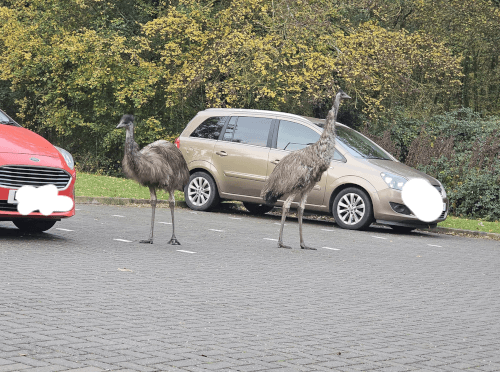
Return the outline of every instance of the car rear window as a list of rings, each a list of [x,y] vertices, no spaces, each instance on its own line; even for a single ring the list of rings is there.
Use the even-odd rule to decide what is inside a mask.
[[[224,135],[223,140],[260,146],[268,146],[268,140],[271,126],[273,119],[269,118],[253,117],[232,117],[228,124]]]
[[[203,122],[191,133],[190,137],[196,137],[200,138],[213,139],[217,140],[228,117],[212,117],[207,119]]]

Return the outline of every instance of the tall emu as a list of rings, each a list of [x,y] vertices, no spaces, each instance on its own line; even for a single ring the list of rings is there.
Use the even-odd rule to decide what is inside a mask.
[[[320,180],[322,175],[329,167],[334,156],[335,144],[335,125],[338,111],[341,100],[351,98],[340,89],[334,101],[333,107],[328,113],[323,132],[317,142],[300,150],[294,151],[282,158],[271,174],[262,191],[261,196],[264,200],[266,204],[274,204],[282,195],[289,194],[283,206],[280,230],[278,244],[278,248],[292,248],[283,244],[282,236],[287,213],[293,200],[300,195],[300,203],[298,209],[298,213],[300,240],[300,245],[302,249],[316,250],[305,245],[302,233],[302,223],[303,213],[308,195],[315,185]]]
[[[141,240],[140,243],[148,243],[153,244],[153,236],[156,202],[157,204],[156,189],[162,189],[169,193],[169,204],[171,212],[172,222],[172,236],[168,244],[177,245],[181,245],[175,236],[174,213],[175,202],[174,191],[178,190],[182,191],[184,187],[188,182],[190,176],[188,168],[182,154],[174,144],[164,140],[159,140],[150,144],[139,150],[139,146],[134,140],[134,117],[131,115],[123,115],[117,127],[115,128],[126,128],[125,153],[123,160],[123,170],[126,176],[149,188],[152,211],[150,236],[148,240]]]

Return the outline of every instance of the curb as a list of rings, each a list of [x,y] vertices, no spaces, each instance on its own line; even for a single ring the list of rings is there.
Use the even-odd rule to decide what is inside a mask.
[[[105,197],[97,197],[75,196],[75,203],[80,204],[91,204],[98,205],[102,204],[107,205],[125,205],[150,204],[150,200],[148,199],[121,198]],[[465,230],[442,227],[437,227],[433,228],[417,228],[417,230],[438,233],[461,235],[479,237],[485,237],[497,240],[500,240],[500,234],[469,230]],[[185,201],[176,201],[176,207],[188,208]],[[168,200],[157,200],[157,204],[168,204]]]
[[[75,204],[93,204],[98,205],[102,204],[107,205],[130,205],[145,204],[150,205],[150,199],[119,198],[109,197],[97,197],[75,196]],[[180,207],[187,208],[187,204],[183,201],[176,201],[176,206]],[[162,200],[158,199],[157,204],[169,204],[168,200]]]

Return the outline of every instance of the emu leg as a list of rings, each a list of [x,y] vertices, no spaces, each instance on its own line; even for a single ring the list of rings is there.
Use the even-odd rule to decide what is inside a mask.
[[[278,248],[284,248],[291,249],[291,247],[283,244],[282,235],[283,237],[283,231],[287,213],[288,213],[291,203],[296,195],[290,195],[286,200],[282,208],[282,213],[281,224],[278,242]]]
[[[299,227],[300,239],[300,243],[301,249],[316,250],[316,248],[309,247],[305,245],[302,232],[302,226],[303,212],[305,208],[306,198],[307,200],[308,193],[306,193],[302,196],[298,210]]]
[[[174,192],[170,192],[169,195],[169,206],[171,211],[172,225],[172,235],[170,240],[167,244],[177,245],[181,245],[180,243],[175,236],[175,232],[174,213],[175,203]]]
[[[153,244],[153,235],[154,227],[155,213],[155,209],[157,201],[156,194],[156,190],[152,187],[150,187],[150,194],[151,198],[150,200],[152,208],[151,226],[150,235],[148,240],[141,240],[140,243],[146,243]]]

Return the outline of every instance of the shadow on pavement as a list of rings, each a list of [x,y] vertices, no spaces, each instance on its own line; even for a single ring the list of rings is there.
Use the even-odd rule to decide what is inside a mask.
[[[281,208],[275,207],[272,211],[262,215],[256,215],[249,212],[240,204],[232,202],[225,202],[218,204],[218,207],[210,211],[210,213],[232,214],[234,215],[249,216],[257,218],[281,222]],[[377,225],[372,224],[370,227],[360,232],[370,232],[379,234],[396,235],[417,237],[420,236],[428,236],[432,234],[433,237],[441,237],[440,234],[431,233],[415,230],[410,232],[399,232],[394,230],[387,226]],[[305,212],[303,222],[306,224],[311,224],[320,226],[324,228],[330,228],[344,230],[338,226],[331,215],[321,214],[315,214]],[[299,222],[295,210],[291,209],[287,216],[287,221]],[[352,230],[351,231],[356,232],[356,230]]]
[[[46,232],[40,233],[31,233],[23,232],[17,228],[12,225],[14,227],[10,227],[8,222],[0,222],[0,241],[4,239],[24,241],[69,241],[70,239],[57,235],[51,234],[50,230]]]

